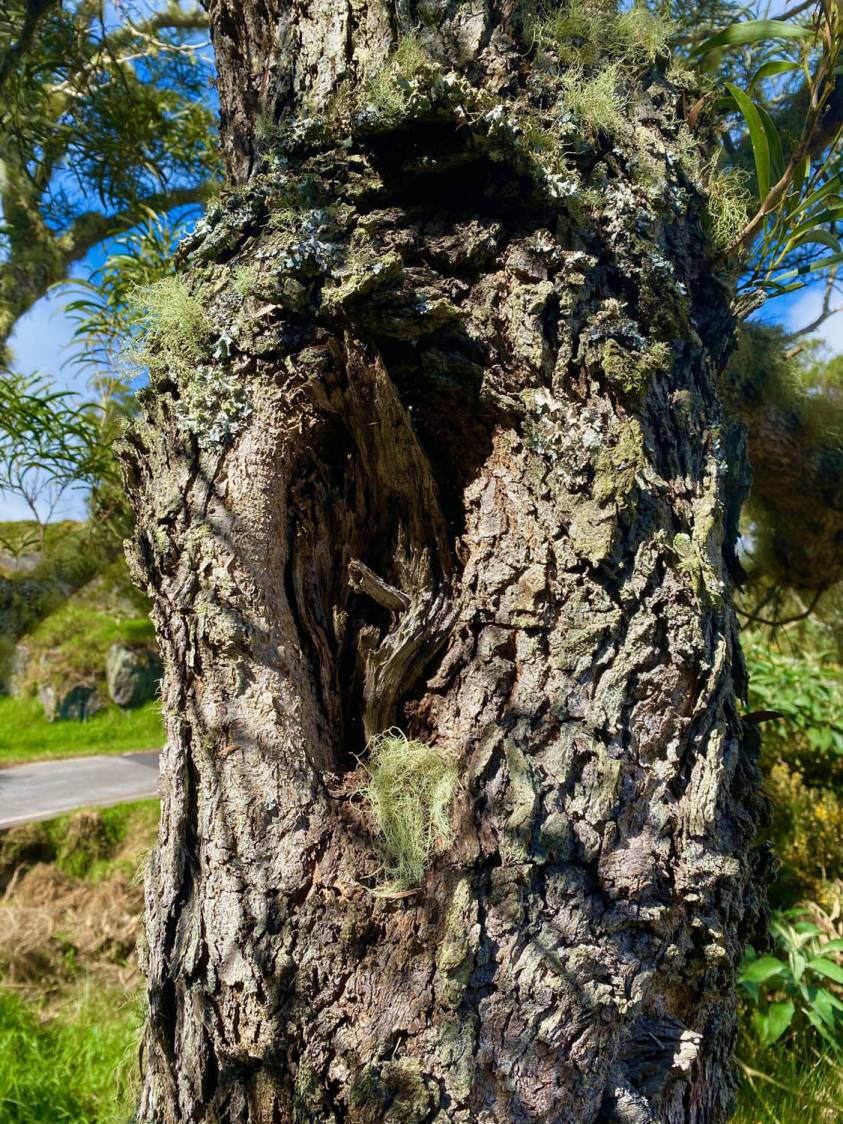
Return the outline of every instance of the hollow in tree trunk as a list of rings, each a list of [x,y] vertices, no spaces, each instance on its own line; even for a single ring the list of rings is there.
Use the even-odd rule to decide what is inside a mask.
[[[180,273],[154,293],[143,355],[151,380],[123,454],[137,518],[132,567],[151,595],[165,666],[162,825],[147,884],[148,1021],[141,1122],[560,1124],[726,1121],[733,1101],[734,971],[759,910],[754,748],[737,715],[743,675],[731,602],[736,521],[746,479],[739,437],[723,419],[715,386],[734,333],[729,278],[711,268],[703,200],[683,164],[685,95],[658,58],[612,63],[614,118],[591,122],[574,85],[593,82],[507,3],[209,0],[231,186],[179,251]],[[385,812],[367,798],[373,739],[396,727],[408,741],[406,793],[420,791],[413,760],[446,762],[445,812],[420,879],[400,879],[382,832]]]

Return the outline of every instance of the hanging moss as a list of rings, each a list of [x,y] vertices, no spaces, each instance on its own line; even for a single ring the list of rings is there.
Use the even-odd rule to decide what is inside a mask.
[[[363,789],[379,831],[379,845],[383,859],[385,873],[391,881],[385,892],[406,890],[419,884],[429,863],[437,838],[447,841],[451,838],[449,808],[458,780],[457,770],[451,759],[438,749],[406,737],[400,730],[392,729],[370,741],[366,781]]]

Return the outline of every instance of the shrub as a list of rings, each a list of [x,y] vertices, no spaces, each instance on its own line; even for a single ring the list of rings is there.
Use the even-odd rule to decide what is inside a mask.
[[[751,1009],[751,1026],[761,1045],[767,1048],[787,1034],[792,1038],[804,1038],[813,1029],[828,1049],[843,1053],[843,965],[841,961],[843,939],[827,939],[818,926],[805,918],[802,909],[777,914],[771,924],[770,931],[775,954],[757,956],[752,948],[748,949],[741,967],[739,983],[748,998]]]
[[[775,848],[783,863],[779,894],[798,896],[806,892],[820,893],[822,882],[843,878],[843,799],[834,789],[809,787],[801,775],[782,761],[769,767],[766,780],[766,788],[772,802],[772,835]]]
[[[763,724],[764,757],[769,764],[780,759],[800,773],[809,783],[830,785],[843,779],[843,678],[838,670],[808,657],[790,657],[750,642],[746,647],[749,676],[749,701],[751,709],[780,712],[782,718]]]
[[[393,882],[384,892],[406,890],[419,884],[427,867],[437,838],[450,839],[449,807],[458,779],[456,766],[441,750],[407,738],[400,730],[394,729],[372,739],[369,745],[369,755],[363,792],[370,805],[379,833],[379,844],[386,874]]]

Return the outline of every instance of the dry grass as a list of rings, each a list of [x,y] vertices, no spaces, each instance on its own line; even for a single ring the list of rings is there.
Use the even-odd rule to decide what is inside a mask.
[[[83,977],[93,979],[100,988],[126,990],[135,986],[139,977],[135,953],[141,925],[143,894],[139,872],[145,864],[154,835],[155,817],[144,803],[128,807],[119,820],[115,812],[84,811],[65,818],[57,825],[30,825],[7,834],[3,840],[7,885],[0,901],[0,973],[5,987],[52,1005],[63,1001]]]

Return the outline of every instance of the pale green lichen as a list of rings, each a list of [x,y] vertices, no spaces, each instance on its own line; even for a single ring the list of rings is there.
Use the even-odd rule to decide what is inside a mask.
[[[673,537],[673,549],[679,560],[678,569],[689,576],[696,596],[701,603],[719,604],[725,591],[724,584],[718,573],[722,555],[723,533],[722,522],[716,499],[713,495],[705,494],[694,501],[691,534],[680,532]]]
[[[177,276],[167,276],[150,285],[135,289],[132,296],[139,332],[133,343],[124,354],[125,360],[132,366],[147,368],[164,365],[169,373],[175,377],[191,375],[209,348],[212,331],[201,303],[192,295],[183,279]]]
[[[722,168],[719,153],[706,158],[698,140],[686,125],[682,125],[678,131],[674,146],[675,156],[687,177],[704,196],[711,240],[716,250],[724,250],[733,244],[748,221],[752,207],[752,197],[748,186],[750,178],[745,170],[737,168]]]
[[[172,409],[183,428],[201,437],[204,446],[217,446],[230,439],[239,429],[252,410],[244,382],[224,363],[231,355],[236,329],[215,331],[200,302],[181,277],[171,276],[136,291],[134,295],[138,333],[123,354],[123,363],[134,373],[147,370],[152,378],[171,380],[179,389]]]
[[[713,169],[706,185],[707,191],[706,203],[712,241],[717,250],[726,250],[734,243],[749,220],[752,204],[752,199],[748,187],[749,175],[741,169],[717,169]]]
[[[561,63],[593,67],[605,60],[615,60],[628,69],[648,65],[669,54],[669,40],[672,28],[668,20],[652,12],[642,4],[635,4],[626,12],[618,13],[614,0],[570,0],[563,4],[537,4],[526,20],[528,31],[535,42],[554,51]]]
[[[669,345],[661,340],[651,344],[642,351],[634,352],[624,347],[615,340],[609,339],[604,346],[602,357],[603,370],[610,382],[627,395],[639,397],[645,393],[658,373],[666,372],[670,367],[671,353]]]
[[[611,499],[622,506],[635,488],[637,479],[647,465],[642,428],[638,419],[630,419],[623,427],[616,443],[600,450],[595,460],[595,474],[593,488],[594,499],[601,505]]]
[[[256,287],[260,273],[254,263],[245,263],[240,265],[235,269],[232,281],[232,286],[237,294],[244,300],[252,295]]]
[[[506,836],[501,842],[502,852],[513,861],[522,862],[528,859],[530,851],[530,844],[538,796],[529,762],[523,752],[511,743],[506,743],[505,752],[510,781],[510,796],[512,803],[512,810],[506,824]]]
[[[611,63],[590,78],[579,64],[573,64],[561,77],[561,96],[563,104],[570,113],[585,125],[614,137],[622,135],[627,126],[624,110],[624,101],[618,90],[621,75],[619,63]]]
[[[463,996],[474,968],[477,937],[474,928],[476,924],[478,907],[470,879],[464,876],[460,878],[454,890],[445,918],[444,934],[437,956],[438,978],[436,982],[437,997],[450,1006],[457,1007]]]
[[[431,67],[431,59],[418,33],[412,33],[401,37],[394,52],[371,75],[363,85],[363,100],[367,109],[384,119],[400,115],[406,108],[413,83],[419,80]]]
[[[389,885],[381,888],[380,893],[401,892],[419,885],[428,866],[437,840],[449,841],[452,836],[449,814],[450,805],[458,782],[458,772],[452,759],[442,750],[408,738],[399,729],[392,729],[370,740],[368,761],[365,767],[366,779],[361,789],[370,806],[379,834],[379,848]]]

